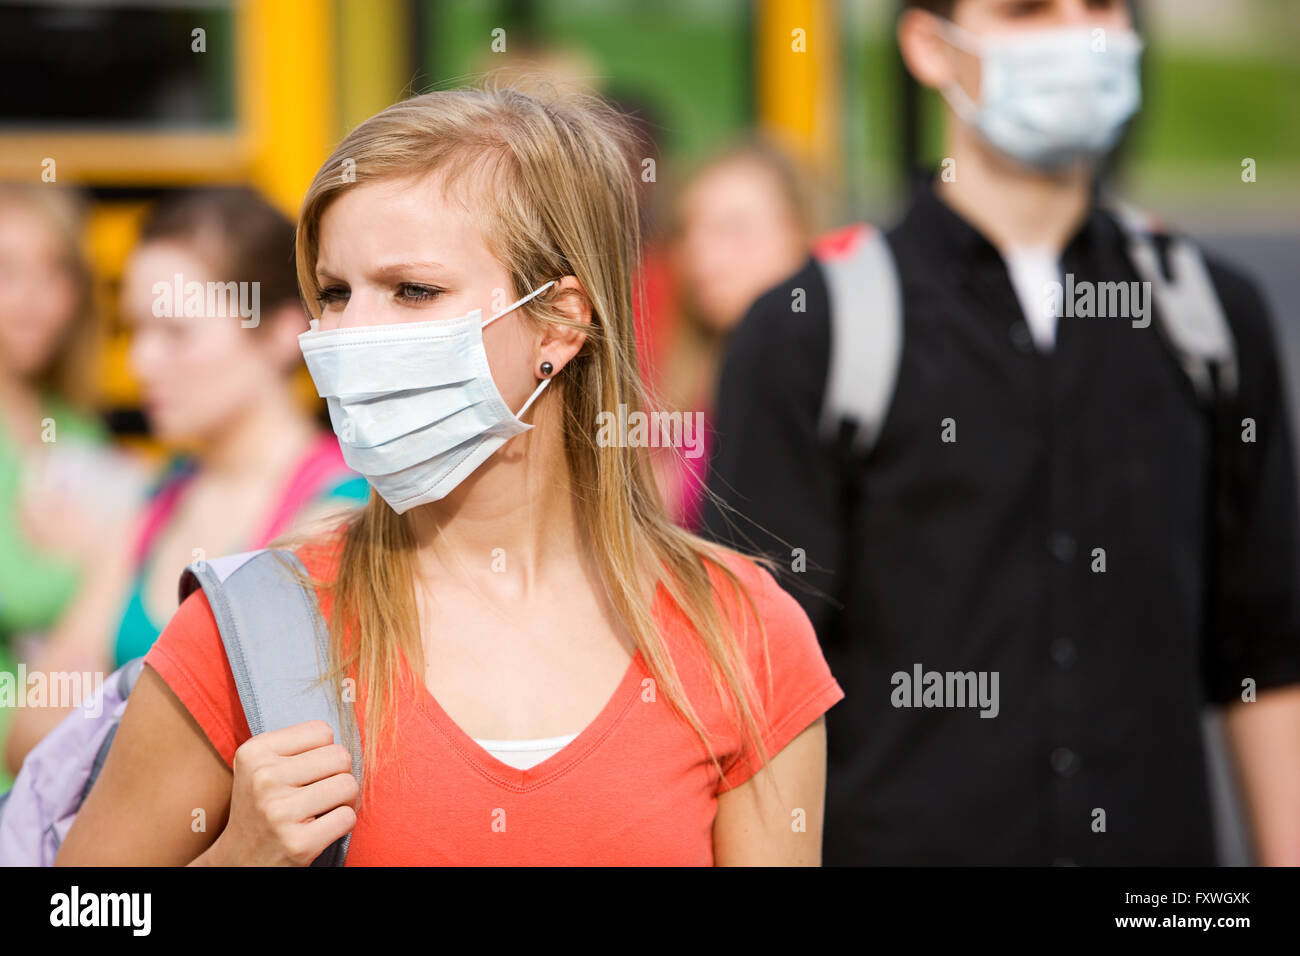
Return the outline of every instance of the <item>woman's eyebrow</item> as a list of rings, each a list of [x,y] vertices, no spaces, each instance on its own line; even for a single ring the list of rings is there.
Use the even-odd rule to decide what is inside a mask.
[[[383,265],[373,270],[372,277],[381,280],[389,280],[397,278],[408,278],[413,272],[430,271],[437,271],[445,268],[441,263],[430,261],[410,261]]]
[[[315,277],[318,284],[323,286],[330,281],[341,281],[338,277],[334,275],[326,268],[318,265],[315,272]]]
[[[375,269],[371,274],[372,278],[379,281],[389,281],[400,278],[408,278],[413,272],[441,270],[445,268],[441,263],[430,261],[411,261],[386,264]],[[338,277],[332,274],[326,267],[318,265],[316,272],[317,283],[322,285],[331,281],[344,281]]]

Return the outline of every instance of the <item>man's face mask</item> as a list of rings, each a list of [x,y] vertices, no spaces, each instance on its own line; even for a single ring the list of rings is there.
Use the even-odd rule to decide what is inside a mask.
[[[1107,31],[1085,28],[1049,29],[976,37],[947,20],[942,20],[944,35],[951,44],[979,56],[981,63],[980,101],[977,105],[956,81],[941,92],[962,120],[979,131],[992,146],[1011,158],[1038,169],[1051,170],[1081,159],[1097,159],[1116,143],[1124,124],[1140,106],[1139,58],[1144,44],[1133,30]]]

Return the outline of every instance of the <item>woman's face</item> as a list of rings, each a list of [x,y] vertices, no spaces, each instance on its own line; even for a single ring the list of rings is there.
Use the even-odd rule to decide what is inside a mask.
[[[218,276],[207,262],[182,244],[159,240],[138,247],[128,261],[122,281],[121,312],[134,331],[128,359],[142,389],[142,405],[152,433],[164,442],[210,441],[269,389],[284,374],[266,342],[272,330],[242,326],[240,315],[208,317],[157,315],[163,299],[172,303],[176,275],[182,276],[182,283],[224,281],[238,277]]]
[[[485,321],[523,295],[514,290],[507,268],[492,255],[478,226],[457,199],[443,195],[441,177],[433,175],[414,180],[369,182],[346,190],[328,206],[321,219],[316,277],[321,290],[320,311],[322,330],[459,318],[479,308]],[[483,330],[483,342],[498,390],[511,408],[520,408],[538,383],[532,361],[537,353],[538,331],[516,310]]]
[[[78,303],[77,279],[73,264],[68,261],[60,238],[39,215],[21,205],[10,203],[0,209],[0,365],[7,374],[27,378],[40,374],[52,360],[71,323],[75,320]]]
[[[682,229],[676,253],[677,267],[684,283],[684,293],[700,319],[717,332],[727,333],[739,323],[749,305],[763,292],[797,270],[806,255],[800,230],[773,175],[759,163],[741,160],[714,167],[694,182],[681,198]]]

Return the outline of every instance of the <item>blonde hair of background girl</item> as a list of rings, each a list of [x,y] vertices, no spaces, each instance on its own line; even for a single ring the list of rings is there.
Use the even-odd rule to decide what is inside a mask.
[[[592,323],[581,351],[555,375],[551,391],[562,402],[565,456],[573,481],[581,530],[595,553],[603,584],[668,702],[699,736],[720,775],[723,770],[706,732],[686,696],[641,584],[641,568],[661,570],[664,587],[693,627],[709,660],[714,689],[731,719],[738,715],[743,739],[766,765],[768,756],[759,729],[763,709],[743,650],[749,635],[733,633],[720,611],[707,565],[716,566],[726,587],[759,618],[751,593],[720,557],[733,552],[688,533],[670,521],[655,485],[645,447],[603,447],[596,442],[598,414],[646,407],[636,360],[632,294],[640,256],[631,131],[622,115],[593,95],[571,92],[543,98],[491,83],[480,89],[434,91],[399,102],[362,123],[343,140],[319,171],[305,196],[297,232],[297,272],[307,307],[318,318],[316,267],[321,216],[335,198],[354,185],[440,173],[449,192],[466,176],[486,184],[467,206],[478,211],[489,250],[508,268],[515,289],[526,291],[568,274],[576,275],[592,304]],[[364,781],[394,725],[393,695],[406,657],[417,675],[425,672],[411,564],[416,545],[409,521],[375,495],[346,525],[336,580],[309,583],[333,591],[327,675],[343,713],[343,679],[355,672],[358,686],[365,688]],[[577,324],[548,308],[554,292],[533,299],[521,309],[532,323]],[[758,621],[764,672],[771,683],[765,627]],[[349,652],[343,634],[355,627],[355,640]]]
[[[80,409],[89,410],[95,398],[95,358],[102,343],[102,330],[94,314],[92,274],[83,250],[82,231],[86,215],[86,199],[83,193],[65,187],[0,181],[0,215],[18,206],[40,217],[62,245],[62,266],[70,275],[77,291],[74,314],[45,368],[36,376],[35,383],[39,388],[53,392]]]

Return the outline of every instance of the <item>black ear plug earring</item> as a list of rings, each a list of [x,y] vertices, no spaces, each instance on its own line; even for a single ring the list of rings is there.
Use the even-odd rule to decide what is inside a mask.
[[[545,377],[549,377],[553,371],[553,365],[548,361],[541,362],[540,370],[544,378]]]

